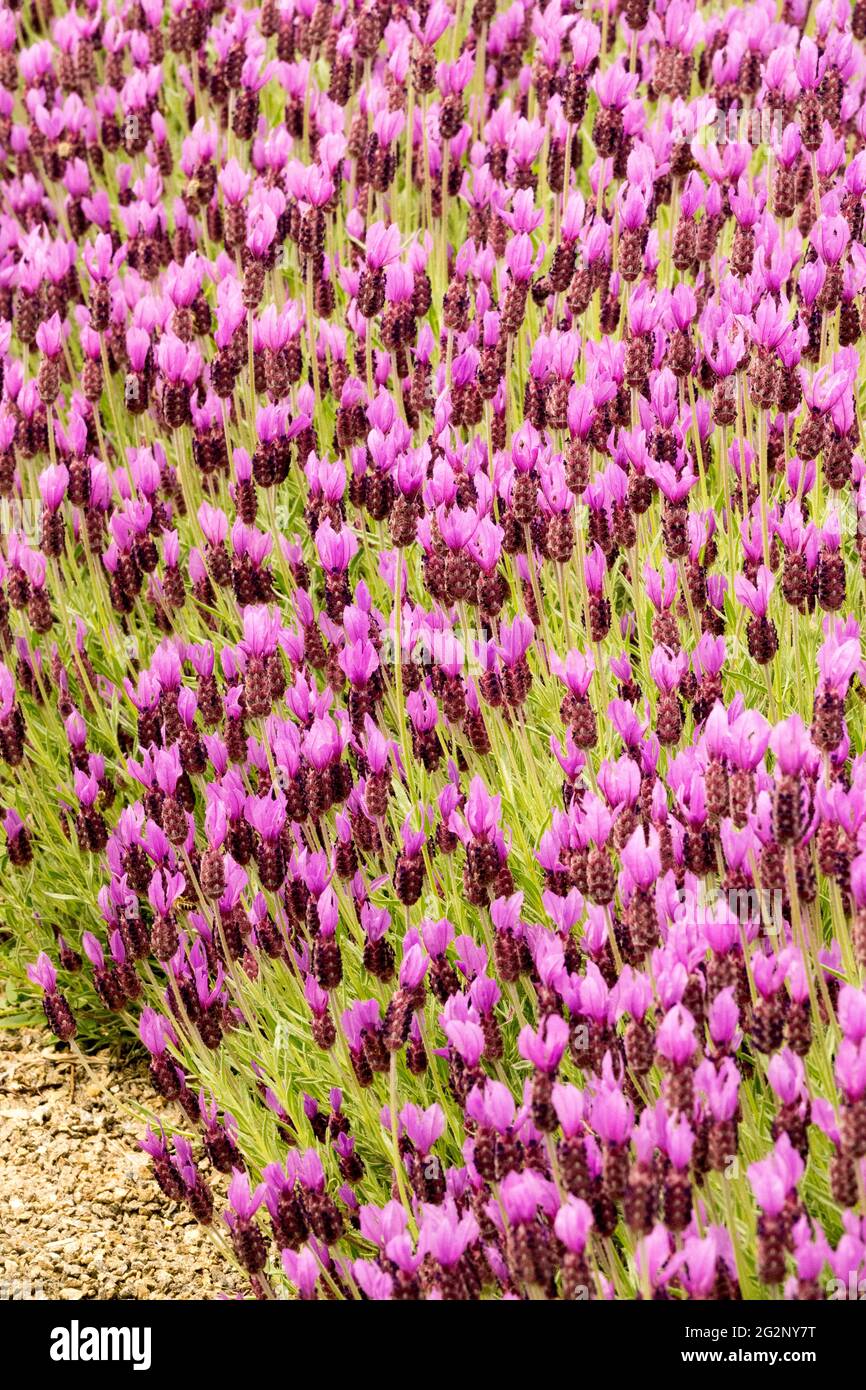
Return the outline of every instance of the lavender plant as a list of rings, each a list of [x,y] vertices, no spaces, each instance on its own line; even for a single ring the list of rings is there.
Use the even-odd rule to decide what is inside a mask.
[[[866,565],[861,366],[866,257],[866,3],[757,0],[744,6],[646,2],[355,0],[128,0],[0,10],[0,500],[0,780],[5,974],[37,989],[51,1030],[71,1047],[117,1028],[139,1037],[174,1124],[142,1136],[158,1185],[225,1241],[256,1298],[818,1299],[866,1265],[866,682],[859,615]],[[228,1206],[215,1198],[214,1173],[228,1178]]]

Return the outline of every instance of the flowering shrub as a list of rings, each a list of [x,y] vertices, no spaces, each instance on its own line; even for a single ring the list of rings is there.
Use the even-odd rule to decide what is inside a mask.
[[[176,1127],[143,1137],[161,1190],[225,1233],[258,1298],[819,1298],[866,1261],[866,783],[861,636],[866,468],[860,451],[861,319],[866,278],[866,5],[792,0],[700,11],[688,0],[594,5],[318,0],[81,4],[57,14],[49,1],[0,13],[0,496],[0,786],[7,969],[26,971],[60,1040],[100,1035],[112,1017],[137,1032]],[[213,1171],[229,1176],[227,1210],[214,1200]]]

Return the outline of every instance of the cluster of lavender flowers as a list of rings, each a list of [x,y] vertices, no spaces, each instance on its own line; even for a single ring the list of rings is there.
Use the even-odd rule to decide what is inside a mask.
[[[9,920],[54,1034],[70,1044],[91,1015],[137,1029],[177,1133],[150,1128],[143,1142],[164,1195],[223,1231],[255,1297],[816,1299],[866,1272],[866,675],[857,610],[866,581],[866,471],[859,422],[866,255],[866,3],[762,0],[705,11],[688,0],[516,1],[374,0],[80,0],[69,6],[0,9],[0,812]],[[221,1213],[212,1175],[231,1178]]]

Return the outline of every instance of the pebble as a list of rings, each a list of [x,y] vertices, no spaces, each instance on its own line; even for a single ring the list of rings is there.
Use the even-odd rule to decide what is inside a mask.
[[[0,1207],[0,1271],[3,1283],[31,1287],[31,1297],[68,1300],[123,1298],[185,1300],[237,1293],[244,1281],[190,1215],[168,1203],[152,1178],[148,1157],[137,1147],[145,1124],[121,1108],[120,1102],[133,1102],[164,1119],[167,1129],[181,1117],[172,1110],[159,1112],[145,1069],[102,1054],[93,1059],[93,1079],[76,1064],[74,1094],[69,1054],[55,1050],[44,1032],[27,1030],[3,1035],[0,1051],[0,1092],[7,1103],[0,1111],[0,1191],[13,1194]],[[217,1204],[225,1199],[225,1180],[213,1177]]]

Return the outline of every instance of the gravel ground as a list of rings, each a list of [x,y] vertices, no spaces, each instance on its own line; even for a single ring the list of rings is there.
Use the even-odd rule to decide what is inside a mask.
[[[206,1299],[235,1292],[240,1282],[209,1236],[186,1212],[168,1202],[151,1177],[148,1158],[136,1147],[145,1125],[114,1102],[118,1094],[152,1109],[155,1098],[144,1069],[116,1062],[107,1054],[95,1056],[89,1068],[68,1052],[55,1050],[47,1033],[25,1031],[0,1033],[0,1296],[71,1299]]]

